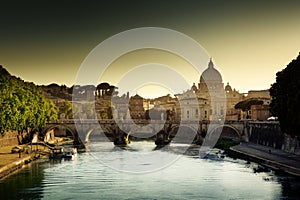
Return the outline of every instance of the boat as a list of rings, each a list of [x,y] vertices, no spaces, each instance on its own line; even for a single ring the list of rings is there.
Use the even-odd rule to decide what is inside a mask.
[[[64,148],[60,146],[58,146],[53,148],[52,147],[49,158],[52,159],[61,159],[63,158],[65,154],[64,152]]]
[[[222,151],[217,149],[213,149],[206,153],[203,158],[214,160],[223,160],[225,157],[224,151]]]
[[[70,159],[73,160],[76,156],[77,158],[77,149],[75,148],[70,148],[72,149],[68,149],[66,150],[64,156],[62,157],[66,159]]]

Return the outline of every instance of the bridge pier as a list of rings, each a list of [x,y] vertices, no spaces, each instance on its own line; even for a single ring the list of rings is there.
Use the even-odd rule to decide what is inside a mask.
[[[114,145],[119,146],[125,146],[129,144],[130,144],[129,136],[128,134],[123,132],[122,130],[121,133],[117,136],[119,137],[115,137],[114,141]]]
[[[157,146],[163,146],[168,144],[172,141],[171,140],[168,135],[168,133],[163,130],[161,130],[156,134],[156,138],[155,143]]]

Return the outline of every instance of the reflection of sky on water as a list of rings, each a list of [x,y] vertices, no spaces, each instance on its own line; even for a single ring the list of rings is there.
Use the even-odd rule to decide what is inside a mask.
[[[67,161],[43,163],[37,163],[25,168],[19,173],[12,175],[5,179],[0,181],[0,198],[3,199],[27,199],[31,198],[46,199],[139,199],[143,198],[148,199],[276,199],[288,197],[296,197],[297,191],[300,181],[294,178],[284,176],[280,177],[267,172],[259,173],[253,173],[253,168],[256,164],[249,164],[245,161],[227,158],[221,159],[200,159],[194,156],[182,156],[168,167],[151,173],[144,173],[140,174],[126,173],[114,170],[104,165],[88,152],[80,153],[75,161]],[[101,144],[91,142],[89,148],[100,155],[109,150],[110,150],[111,159],[116,158],[125,160],[122,164],[126,165],[126,154],[131,154],[136,156],[151,152],[155,146],[153,143],[143,142],[137,142],[126,149],[115,148],[111,143],[105,142]],[[149,160],[148,164],[152,165],[152,162],[159,162],[159,160]],[[163,154],[173,154],[168,152],[154,151]],[[146,162],[134,163],[147,166]]]

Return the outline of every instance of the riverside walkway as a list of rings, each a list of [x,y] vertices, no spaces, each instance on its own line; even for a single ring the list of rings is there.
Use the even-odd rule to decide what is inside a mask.
[[[28,163],[29,163],[36,158],[36,156],[42,153],[47,151],[44,146],[38,145],[40,146],[33,145],[31,151],[32,152],[28,154],[23,152],[22,151],[21,158],[19,157],[19,153],[11,153],[11,150],[13,146],[0,147],[0,179],[1,179],[15,171],[19,169],[24,165]]]
[[[26,162],[24,161],[28,161],[31,159],[31,155],[27,154],[22,155],[22,156],[20,159],[18,153],[11,153],[11,148],[14,146],[8,146],[6,147],[1,147],[0,150],[0,179],[4,177],[14,171],[22,167],[22,165]]]
[[[241,143],[240,145],[234,146],[230,148],[234,153],[238,154],[244,158],[249,159],[247,160],[252,160],[275,170],[281,170],[294,175],[300,176],[300,155],[285,152],[281,150],[268,147],[251,143]]]

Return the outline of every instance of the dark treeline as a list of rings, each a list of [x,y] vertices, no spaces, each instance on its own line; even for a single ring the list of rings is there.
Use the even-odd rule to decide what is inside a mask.
[[[67,85],[59,85],[55,83],[54,83],[47,85],[42,85],[37,87],[39,87],[47,94],[53,97],[64,99],[69,101],[76,100],[86,99],[86,95],[91,93],[94,97],[99,98],[107,96],[110,97],[114,95],[117,95],[119,93],[115,90],[118,89],[118,88],[105,82],[98,84],[97,86],[93,85],[73,85],[70,87],[65,86]]]
[[[270,91],[270,95],[272,96],[272,100],[270,105],[270,109],[273,115],[278,117],[282,131],[292,136],[300,136],[300,105],[299,107],[300,99],[300,52],[298,57],[289,63],[286,68],[276,74],[276,82],[271,86]]]

